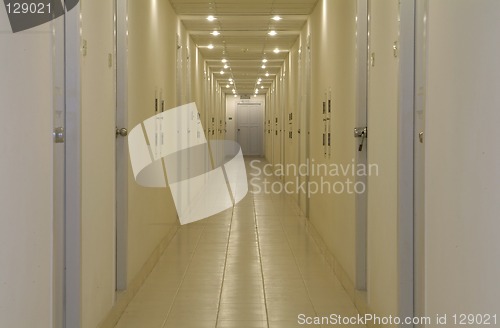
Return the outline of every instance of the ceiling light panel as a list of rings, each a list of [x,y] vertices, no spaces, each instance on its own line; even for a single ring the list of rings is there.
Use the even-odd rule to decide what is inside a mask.
[[[217,13],[240,13],[246,11],[252,13],[261,13],[266,15],[269,21],[269,17],[279,13],[281,16],[286,15],[306,15],[311,13],[316,5],[317,0],[276,0],[272,1],[266,0],[254,0],[250,2],[247,0],[225,0],[223,6],[215,5]],[[199,15],[207,15],[212,10],[214,6],[208,3],[211,1],[191,0],[169,0],[177,14],[182,15],[196,14]]]
[[[288,54],[288,49],[292,49],[308,19],[307,15],[311,13],[318,0],[221,0],[216,1],[190,0],[169,0],[195,44],[199,46],[200,53],[207,62],[210,71],[218,72],[225,66],[225,75],[216,74],[216,78],[224,90],[226,85],[230,85],[229,91],[237,86],[239,94],[249,94],[259,90],[269,90],[263,86],[268,85],[282,65]],[[213,49],[208,49],[207,45],[213,43],[218,35],[222,35],[219,40],[225,44],[217,42]],[[276,36],[270,37],[267,33],[271,30],[280,30]],[[229,60],[231,65],[227,62],[221,64],[221,57]],[[214,20],[209,22],[206,18],[210,15],[214,16]],[[264,78],[260,85],[255,84],[259,78]],[[256,68],[263,65],[267,66],[264,71]],[[283,50],[277,54],[272,51],[276,48]],[[234,82],[229,84],[228,77],[234,78]],[[268,59],[267,63],[261,60]],[[268,74],[264,77],[266,70]]]

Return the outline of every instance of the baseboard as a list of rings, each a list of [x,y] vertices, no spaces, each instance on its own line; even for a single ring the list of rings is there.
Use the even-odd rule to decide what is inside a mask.
[[[127,290],[123,291],[117,293],[115,304],[107,316],[98,326],[98,328],[114,328],[128,305],[140,289],[147,278],[159,260],[161,256],[178,230],[177,225],[166,235],[152,253],[139,272],[127,287]]]
[[[319,249],[325,261],[328,265],[331,271],[339,280],[351,299],[358,311],[362,315],[369,314],[373,314],[368,305],[367,296],[366,291],[356,290],[354,283],[329,249],[321,236],[312,223],[306,218],[306,227]],[[368,324],[368,327],[373,328],[379,328],[379,325]]]

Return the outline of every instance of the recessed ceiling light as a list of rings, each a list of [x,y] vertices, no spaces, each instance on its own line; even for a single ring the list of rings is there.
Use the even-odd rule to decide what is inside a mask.
[[[268,76],[270,75],[267,71],[265,75],[266,77],[270,77]]]
[[[235,93],[234,97],[237,98],[237,95]]]
[[[280,52],[279,48],[275,48],[273,52],[277,54]]]
[[[266,65],[262,65],[262,69],[265,69],[266,67]]]
[[[231,78],[229,78],[229,81],[233,81],[233,79]]]
[[[273,31],[268,32],[268,35],[273,36],[277,35],[277,32],[275,30],[271,30]]]
[[[267,63],[268,60],[267,59],[263,59],[262,61],[263,63]]]
[[[257,81],[257,84],[260,85],[261,83],[261,81]]]
[[[225,72],[222,70],[220,72],[221,75],[224,75]]]
[[[264,89],[264,86],[261,86],[261,89]]]
[[[230,67],[227,65],[228,64],[224,65],[224,69],[228,69]]]
[[[262,78],[259,78],[258,80],[259,82],[262,81]]]
[[[257,95],[257,94],[255,94],[254,96],[256,99]]]
[[[257,88],[255,91],[256,94],[260,92],[259,91]]]
[[[221,59],[222,63],[226,63],[227,61],[227,59],[222,59],[222,61]]]
[[[232,81],[230,81],[230,84],[233,85],[235,83]]]
[[[214,47],[214,45],[212,44],[210,44],[206,47],[209,49],[213,49]]]
[[[277,15],[272,18],[274,21],[279,21],[283,19],[279,16]]]
[[[212,15],[209,15],[206,19],[209,21],[213,21],[217,19]]]
[[[216,36],[220,35],[220,32],[216,31],[214,31],[210,33],[214,36]]]
[[[226,88],[228,88],[229,90],[230,87],[229,83],[228,85],[227,83]]]
[[[237,91],[234,89],[232,89],[232,92],[235,93]]]

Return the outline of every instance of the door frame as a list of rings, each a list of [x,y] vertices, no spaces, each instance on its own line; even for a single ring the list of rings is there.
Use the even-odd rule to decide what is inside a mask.
[[[414,317],[414,171],[415,91],[415,0],[399,0],[400,10],[399,66],[399,78],[398,143],[398,244],[398,278],[399,282],[398,295],[399,317]]]
[[[367,122],[368,79],[368,55],[369,51],[368,28],[368,0],[357,0],[356,49],[357,49],[356,58],[357,82],[356,93],[356,127],[367,127]],[[355,286],[357,290],[365,291],[367,288],[367,192],[360,194],[356,194],[355,198],[356,242],[355,250],[356,254],[356,269]],[[367,165],[367,146],[362,152],[356,151],[356,165]],[[356,176],[356,183],[360,182],[367,187],[367,176]]]
[[[66,133],[65,138],[65,256],[65,276],[64,327],[81,327],[81,212],[81,59],[80,10],[81,2],[64,15],[65,33],[65,122]]]
[[[121,291],[126,290],[128,277],[127,273],[128,257],[127,247],[128,243],[128,160],[129,156],[127,142],[127,138],[119,137],[116,141],[116,249],[116,290]],[[127,35],[128,27],[127,18],[128,8],[126,0],[115,0],[115,7],[116,17],[115,32],[116,38],[115,43],[116,65],[116,124],[118,128],[124,127],[130,130],[128,123],[128,66]]]
[[[398,283],[397,300],[399,317],[413,317],[415,312],[414,285],[415,278],[414,273],[414,204],[415,185],[414,180],[414,164],[415,156],[414,152],[415,122],[415,46],[416,0],[399,0],[400,29],[399,42],[395,50],[399,59],[398,122],[398,136],[397,193],[398,197],[397,202],[397,275]],[[367,8],[368,34],[370,31],[370,0],[368,0]],[[369,38],[368,36],[368,48],[367,55],[371,52]],[[358,229],[357,234],[361,235],[362,229]],[[402,325],[406,327],[413,327],[413,325]],[[357,274],[356,279],[363,277]],[[368,138],[370,128],[368,126]],[[367,78],[369,79],[369,68]]]
[[[414,315],[422,317],[425,316],[425,211],[425,201],[424,197],[425,187],[425,140],[420,141],[419,133],[425,131],[425,101],[426,97],[427,39],[427,28],[428,0],[416,0],[415,45],[415,103],[414,162],[415,167],[414,178],[415,189],[414,222]]]
[[[259,111],[260,119],[260,124],[259,126],[260,130],[259,134],[261,137],[260,150],[260,154],[251,154],[247,156],[257,156],[261,157],[265,155],[265,151],[264,147],[265,143],[265,104],[260,101],[258,102],[247,102],[249,103],[241,102],[235,102],[235,123],[236,137],[236,141],[241,146],[239,129],[240,131],[240,116],[243,109],[250,111],[250,107],[260,107]]]
[[[53,198],[54,227],[53,236],[53,293],[54,297],[53,316],[53,322],[54,328],[60,328],[64,327],[65,313],[65,279],[65,184],[65,147],[64,143],[56,143],[54,140],[53,155]],[[52,20],[52,44],[53,54],[52,61],[54,88],[57,90],[65,90],[65,16]],[[61,128],[65,129],[65,96],[64,92],[54,92],[53,107],[53,124],[54,129]]]
[[[312,93],[312,44],[311,35],[309,31],[308,31],[305,42],[305,89],[305,118],[305,122],[301,122],[301,124],[304,124],[304,129],[303,133],[305,134],[305,164],[310,166],[311,148],[311,143],[310,132],[311,127]],[[305,177],[305,184],[306,188],[305,197],[305,215],[309,220],[310,214],[310,201],[309,192],[310,176],[307,174]]]

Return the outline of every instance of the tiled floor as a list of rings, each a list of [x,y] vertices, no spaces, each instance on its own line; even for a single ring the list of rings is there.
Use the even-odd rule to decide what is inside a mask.
[[[298,323],[299,313],[309,317],[331,315],[354,316],[358,313],[338,280],[330,274],[314,242],[306,231],[304,218],[290,196],[255,194],[249,193],[246,198],[230,210],[199,222],[181,227],[142,288],[124,312],[116,328],[274,328],[306,327]],[[343,327],[340,325],[324,325],[321,327]],[[348,325],[353,328],[362,326]]]

